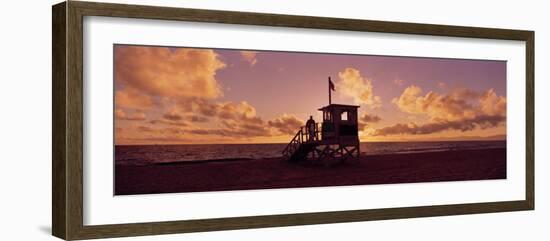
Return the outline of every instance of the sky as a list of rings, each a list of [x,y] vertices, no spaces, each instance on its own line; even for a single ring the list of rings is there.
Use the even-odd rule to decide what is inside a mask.
[[[287,143],[310,116],[320,123],[323,115],[316,109],[328,105],[328,76],[335,84],[331,103],[359,105],[359,136],[361,141],[428,141],[506,139],[506,61],[501,61],[334,54],[330,53],[312,53],[146,46],[114,45],[115,129],[115,145],[146,144],[272,143]]]

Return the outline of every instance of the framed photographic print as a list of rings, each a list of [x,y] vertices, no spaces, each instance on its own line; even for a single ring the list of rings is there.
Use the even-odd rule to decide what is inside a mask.
[[[53,196],[52,235],[68,240],[360,221],[527,210],[534,210],[534,32],[530,31],[238,12],[68,1],[53,6]]]

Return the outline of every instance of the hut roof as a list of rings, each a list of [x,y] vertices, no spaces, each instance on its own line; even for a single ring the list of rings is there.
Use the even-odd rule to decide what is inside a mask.
[[[351,110],[349,109],[355,110],[361,106],[353,105],[335,104],[331,104],[326,106],[325,106],[318,109],[320,111],[326,110],[339,109],[346,109]]]

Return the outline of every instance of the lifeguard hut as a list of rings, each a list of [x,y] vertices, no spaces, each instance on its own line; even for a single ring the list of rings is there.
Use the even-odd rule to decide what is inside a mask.
[[[317,109],[322,112],[323,119],[322,123],[316,123],[314,127],[302,126],[291,141],[283,151],[283,155],[289,161],[294,162],[309,161],[311,162],[320,161],[327,165],[331,160],[345,161],[349,158],[358,158],[360,154],[358,131],[358,110],[359,106],[352,105],[334,104],[331,103],[331,91],[334,90],[334,86],[329,77],[329,105]]]

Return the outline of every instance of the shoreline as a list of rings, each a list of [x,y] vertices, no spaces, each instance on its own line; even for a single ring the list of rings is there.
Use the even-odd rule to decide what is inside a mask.
[[[277,157],[259,158],[240,157],[222,158],[213,159],[193,160],[168,161],[164,162],[158,162],[147,164],[141,165],[121,164],[117,164],[115,159],[115,165],[126,166],[166,166],[175,165],[198,164],[205,163],[224,162],[243,161],[266,160],[271,160],[285,158],[282,156]],[[452,150],[443,150],[437,149],[439,150],[423,151],[405,151],[397,152],[389,153],[391,152],[385,153],[373,153],[371,154],[364,152],[361,153],[361,157],[372,157],[388,155],[401,155],[410,154],[429,153],[438,152],[461,151],[482,150],[501,149],[503,148],[486,148],[484,149],[474,149]]]
[[[281,158],[247,159],[242,158],[218,159],[202,161],[181,161],[151,164],[142,166],[115,164],[115,195],[217,191],[307,187],[384,184],[475,180],[506,179],[506,148],[486,148],[488,149],[448,151],[363,155],[357,160],[349,160],[345,163],[327,167],[320,165],[304,165],[288,163]]]
[[[249,158],[221,158],[219,159],[196,160],[189,160],[175,161],[159,162],[150,164],[144,166],[161,166],[180,165],[194,164],[209,163],[222,162],[243,161],[250,161],[257,160],[259,159]],[[264,158],[267,159],[276,159],[274,158]],[[127,165],[130,166],[132,165]]]

